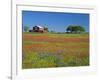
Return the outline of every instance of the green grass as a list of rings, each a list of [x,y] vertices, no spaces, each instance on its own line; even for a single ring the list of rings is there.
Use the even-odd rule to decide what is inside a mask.
[[[85,38],[89,36],[89,34],[88,33],[80,34],[70,34],[64,33],[60,34],[54,33],[45,33],[47,34],[43,33],[42,36],[47,36],[48,35],[50,37],[61,37],[59,38],[64,37],[73,37],[82,38],[80,37]],[[35,33],[25,32],[24,34],[35,36],[41,36],[41,33]]]
[[[76,56],[66,56],[66,57],[63,55],[59,55],[51,53],[37,53],[39,54],[35,53],[29,53],[29,55],[27,54],[23,55],[26,56],[22,59],[24,59],[23,64],[23,68],[27,69],[30,68],[34,68],[32,67],[37,68],[42,68],[46,67],[44,68],[53,67],[60,67],[67,66],[65,67],[72,66],[85,66],[89,65],[88,61],[89,63],[89,58],[87,57],[80,58]]]

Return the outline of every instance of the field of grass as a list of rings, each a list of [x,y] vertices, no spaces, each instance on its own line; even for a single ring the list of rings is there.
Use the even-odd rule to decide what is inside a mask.
[[[22,56],[22,67],[23,69],[36,68],[42,68],[59,67],[67,67],[74,66],[72,67],[77,66],[88,66],[89,64],[89,35],[87,34],[59,34],[43,33],[24,33],[23,31],[23,43],[22,47],[23,51]]]

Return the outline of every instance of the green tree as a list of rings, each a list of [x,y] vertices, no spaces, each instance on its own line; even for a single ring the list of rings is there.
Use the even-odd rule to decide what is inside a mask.
[[[48,32],[48,30],[49,32],[48,27],[44,27],[44,30]]]
[[[24,31],[27,32],[29,31],[29,27],[28,26],[24,26]]]
[[[66,29],[67,33],[78,33],[85,32],[85,31],[84,27],[83,27],[79,25],[69,25]]]

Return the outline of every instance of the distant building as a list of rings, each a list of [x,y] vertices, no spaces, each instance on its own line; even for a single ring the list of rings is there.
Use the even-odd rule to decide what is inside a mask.
[[[41,33],[45,32],[44,29],[44,27],[37,25],[35,26],[34,26],[32,30],[29,30],[29,32],[41,32]]]

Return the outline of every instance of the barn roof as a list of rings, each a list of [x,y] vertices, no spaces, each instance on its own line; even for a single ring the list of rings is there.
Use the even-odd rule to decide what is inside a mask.
[[[37,27],[42,28],[44,27],[37,25],[36,24]]]

